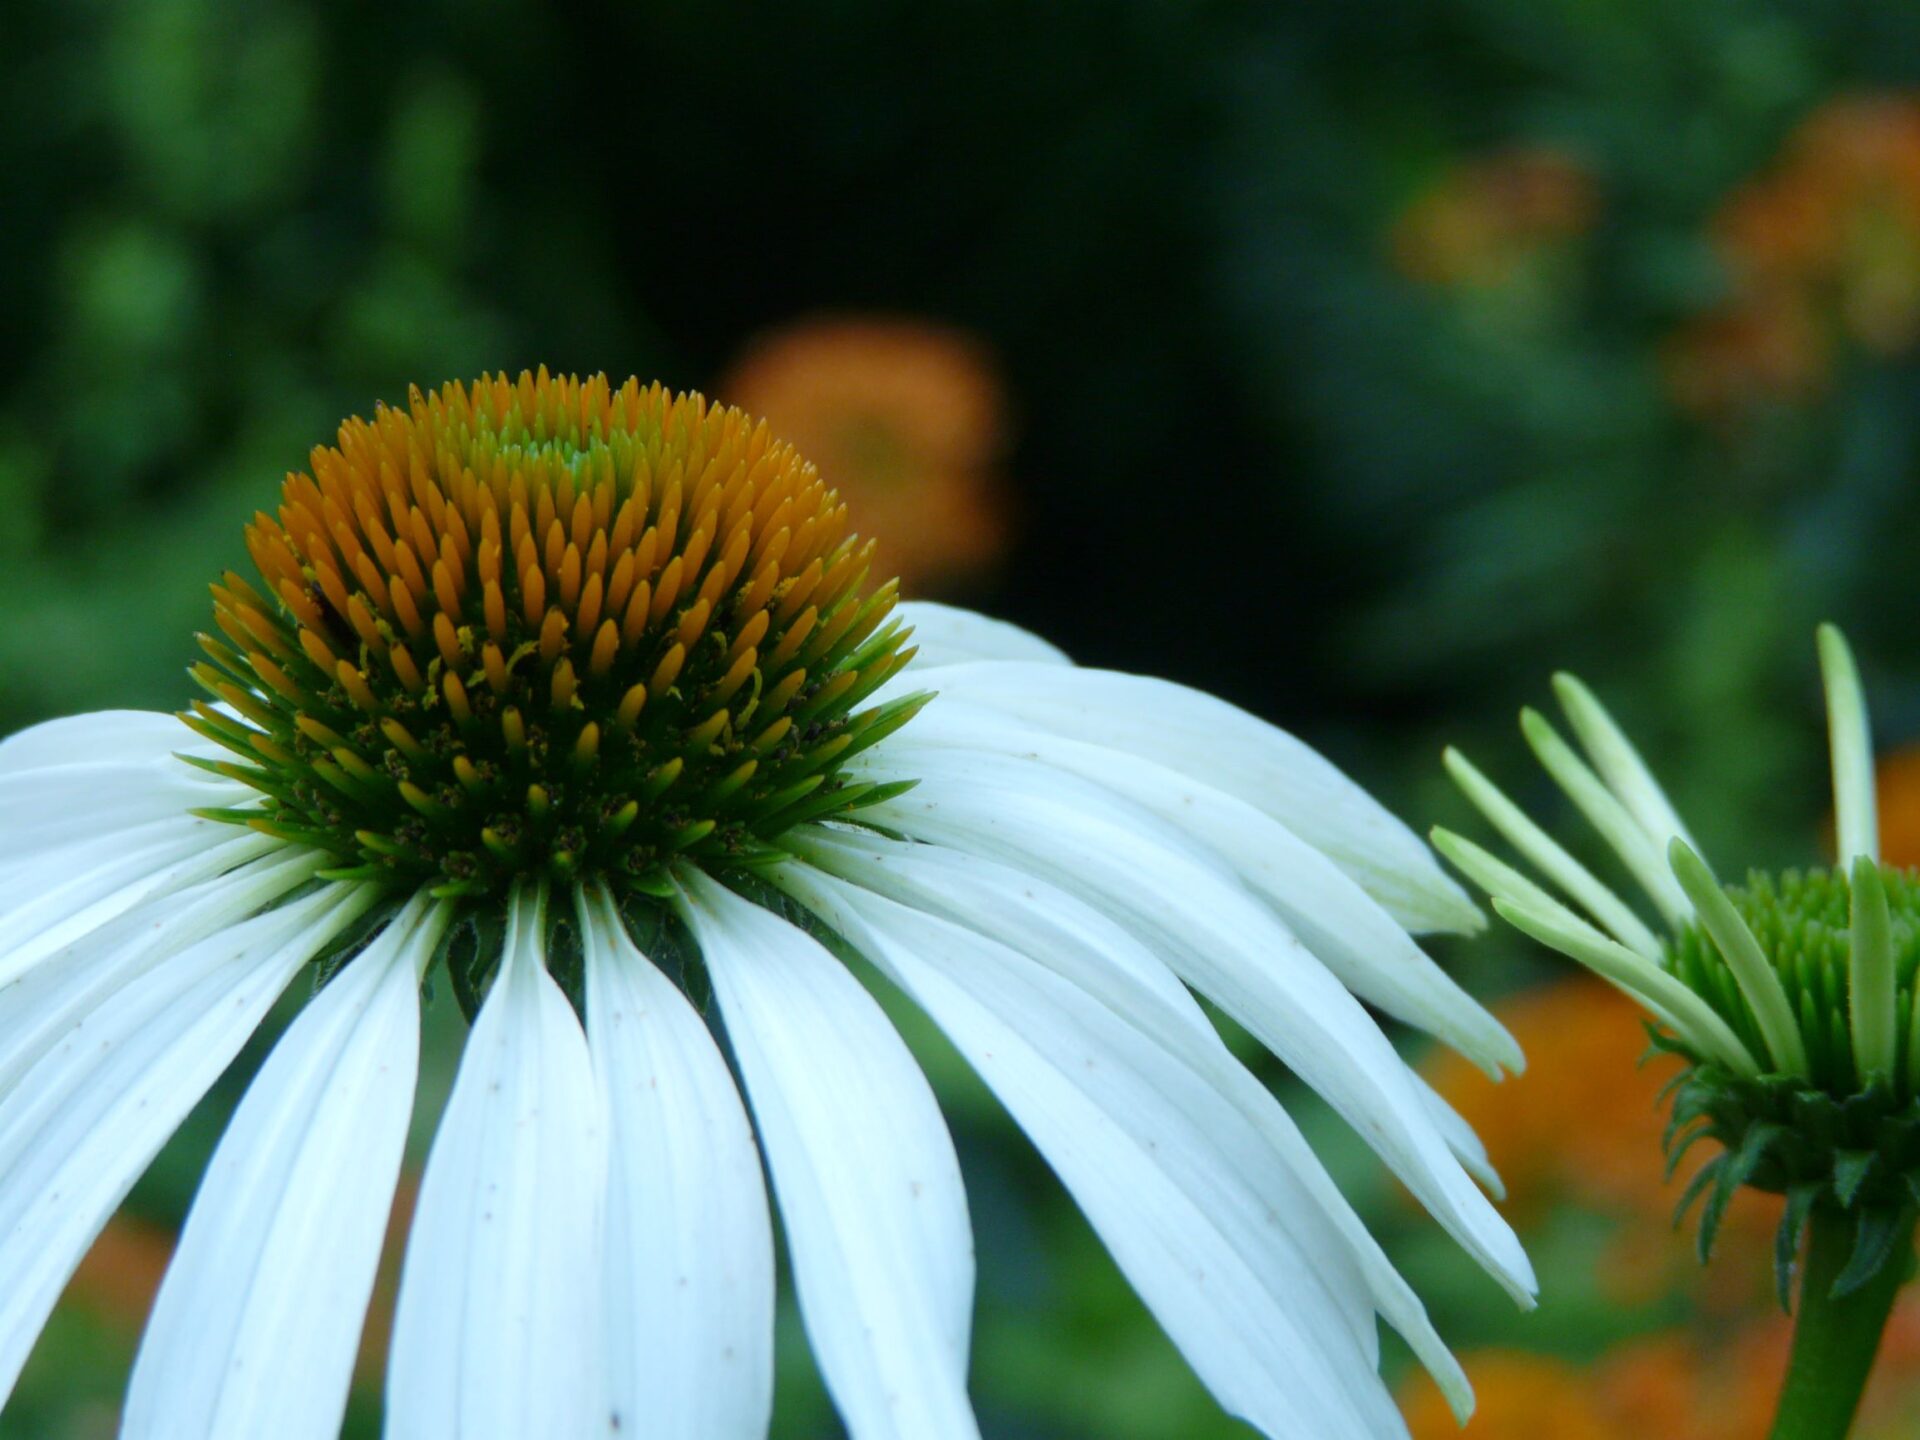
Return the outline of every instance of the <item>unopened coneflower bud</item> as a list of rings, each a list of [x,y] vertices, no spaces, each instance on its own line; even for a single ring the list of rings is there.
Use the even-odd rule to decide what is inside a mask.
[[[1523,712],[1522,732],[1543,765],[1643,890],[1662,920],[1659,930],[1529,818],[1465,757],[1450,751],[1445,764],[1467,798],[1560,895],[1556,896],[1469,839],[1441,829],[1432,834],[1436,848],[1488,892],[1497,911],[1529,936],[1579,962],[1632,996],[1647,1010],[1654,1044],[1687,1062],[1669,1088],[1668,1173],[1701,1141],[1713,1148],[1682,1194],[1680,1213],[1703,1198],[1698,1249],[1709,1255],[1726,1205],[1742,1185],[1787,1197],[1775,1245],[1777,1286],[1788,1304],[1801,1236],[1814,1226],[1803,1334],[1832,1333],[1828,1317],[1858,1311],[1869,1318],[1850,1321],[1870,1347],[1905,1268],[1920,1186],[1920,877],[1879,862],[1868,716],[1854,659],[1838,630],[1826,625],[1817,636],[1830,727],[1838,854],[1836,866],[1718,880],[1643,761],[1591,691],[1569,675],[1553,682],[1585,759],[1536,711]],[[1791,1386],[1782,1416],[1820,1415],[1817,1383]],[[1817,1359],[1796,1359],[1796,1375],[1818,1369]]]

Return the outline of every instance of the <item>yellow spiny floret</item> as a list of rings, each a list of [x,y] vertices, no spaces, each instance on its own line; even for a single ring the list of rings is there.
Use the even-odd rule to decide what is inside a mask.
[[[264,803],[220,815],[335,852],[346,870],[471,896],[498,894],[520,873],[600,874],[647,889],[676,854],[724,864],[767,854],[784,828],[874,798],[834,766],[906,720],[917,700],[855,712],[907,659],[890,585],[866,591],[871,546],[848,532],[846,508],[813,467],[747,415],[653,385],[550,376],[543,371],[412,392],[408,405],[349,420],[285,482],[280,506],[245,528],[262,586],[229,574],[212,592],[224,643],[207,640],[201,680],[242,719],[199,705],[188,722],[235,752]]]

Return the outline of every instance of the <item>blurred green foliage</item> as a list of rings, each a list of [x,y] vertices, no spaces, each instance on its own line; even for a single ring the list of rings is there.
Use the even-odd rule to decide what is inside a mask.
[[[1226,693],[1315,740],[1417,824],[1465,814],[1435,778],[1442,740],[1466,743],[1534,806],[1510,717],[1561,665],[1583,671],[1647,745],[1708,847],[1734,864],[1810,857],[1819,845],[1823,763],[1810,631],[1829,616],[1853,632],[1886,736],[1920,736],[1920,650],[1912,642],[1920,367],[1912,353],[1841,353],[1813,392],[1702,414],[1677,401],[1664,357],[1734,289],[1711,224],[1730,193],[1771,166],[1798,125],[1840,96],[1920,86],[1920,10],[1872,3],[1448,0],[1285,4],[749,3],[324,5],[288,0],[15,0],[0,79],[0,730],[87,707],[179,704],[210,577],[241,558],[239,524],[342,416],[420,382],[539,363],[705,386],[757,331],[818,310],[906,312],[972,329],[998,351],[1019,413],[1011,470],[1024,530],[995,590],[968,598],[1045,630],[1085,660],[1165,673]],[[982,1264],[977,1388],[988,1434],[1133,1439],[1243,1433],[1218,1417],[1035,1160],[924,1026],[906,1022],[941,1077],[967,1167]],[[1307,1106],[1315,1131],[1462,1344],[1547,1330],[1570,1354],[1651,1322],[1580,1298],[1580,1227],[1548,1240],[1549,1308],[1523,1323],[1394,1197],[1352,1139]],[[1516,147],[1561,156],[1581,177],[1583,216],[1480,276],[1434,278],[1405,247],[1422,198]],[[105,1434],[131,1338],[67,1313],[51,1329],[0,1434]],[[202,1109],[132,1203],[151,1218],[177,1220],[238,1081]],[[780,1435],[835,1433],[790,1310],[783,1319]],[[1448,951],[1489,994],[1537,974],[1519,946],[1498,938]]]

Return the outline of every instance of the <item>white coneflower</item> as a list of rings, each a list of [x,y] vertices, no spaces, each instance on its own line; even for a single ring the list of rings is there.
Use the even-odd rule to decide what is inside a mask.
[[[1686,1063],[1669,1088],[1668,1171],[1703,1140],[1712,1152],[1682,1194],[1681,1214],[1703,1197],[1698,1252],[1708,1258],[1726,1205],[1743,1185],[1786,1197],[1775,1245],[1776,1286],[1788,1305],[1803,1234],[1809,1234],[1792,1363],[1773,1433],[1777,1440],[1838,1440],[1847,1433],[1895,1294],[1910,1270],[1916,1206],[1920,1204],[1920,876],[1881,863],[1867,710],[1854,660],[1839,630],[1827,625],[1818,636],[1828,707],[1839,863],[1834,868],[1749,874],[1737,884],[1718,881],[1652,774],[1594,694],[1570,675],[1554,684],[1585,758],[1537,711],[1522,712],[1522,730],[1540,762],[1647,895],[1668,931],[1665,936],[1527,816],[1464,756],[1450,750],[1445,763],[1468,798],[1566,902],[1470,840],[1436,829],[1435,845],[1489,892],[1499,913],[1523,932],[1584,965],[1638,1000],[1650,1017],[1654,1042]]]
[[[426,1168],[404,1264],[387,1381],[390,1435],[762,1436],[770,1415],[774,1258],[760,1157],[772,1177],[806,1327],[833,1400],[859,1440],[974,1435],[966,1384],[974,1262],[955,1152],[924,1077],[845,957],[859,955],[928,1012],[1041,1147],[1145,1300],[1221,1403],[1271,1435],[1375,1436],[1403,1431],[1378,1374],[1377,1315],[1400,1330],[1464,1411],[1467,1386],[1426,1317],[1268,1091],[1231,1057],[1186,987],[1215,1000],[1332,1103],[1478,1260],[1524,1301],[1533,1281],[1520,1247],[1462,1167],[1482,1164],[1470,1133],[1414,1080],[1361,1001],[1444,1038],[1495,1071],[1519,1061],[1508,1036],[1419,950],[1408,930],[1469,929],[1477,916],[1413,835],[1302,744],[1219,701],[1157,680],[1075,669],[1045,642],[989,619],[873,593],[835,493],[765,427],[690,395],[539,375],[446,388],[346,425],[247,532],[260,580],[224,578],[188,733],[174,717],[115,712],[44,724],[0,747],[0,1383],[9,1388],[69,1273],[130,1185],[297,975],[318,984],[252,1083],[208,1170],[147,1328],[125,1410],[128,1435],[331,1435],[339,1422],[414,1098],[420,982],[436,966],[474,1023]],[[681,987],[712,994],[733,1066]]]

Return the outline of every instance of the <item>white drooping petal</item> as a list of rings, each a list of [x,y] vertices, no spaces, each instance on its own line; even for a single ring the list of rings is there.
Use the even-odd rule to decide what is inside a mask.
[[[909,742],[982,750],[1067,771],[1120,794],[1210,847],[1274,908],[1306,945],[1357,995],[1394,1016],[1447,1042],[1497,1077],[1502,1068],[1521,1070],[1525,1058],[1504,1027],[1435,963],[1381,905],[1341,869],[1275,819],[1242,800],[1156,762],[1044,731],[984,708],[944,696],[916,717]]]
[[[513,896],[501,965],[472,1028],[425,1168],[403,1267],[390,1356],[385,1433],[397,1439],[604,1435],[610,1431],[600,1374],[600,1225],[606,1173],[605,1139],[586,1038],[571,1006],[544,967],[544,897],[521,890]]]
[[[580,892],[578,907],[586,969],[588,1037],[607,1121],[610,1161],[606,1224],[606,1372],[610,1415],[618,1415],[622,1432],[665,1440],[761,1440],[768,1430],[772,1401],[775,1276],[771,1226],[757,1146],[734,1081],[706,1025],[674,984],[634,945],[608,897],[595,890]]]
[[[123,833],[105,833],[92,843],[69,845],[35,858],[0,866],[0,988],[8,985],[66,947],[83,940],[104,925],[209,877],[227,878],[236,867],[277,852],[300,853],[297,849],[271,837],[183,815]]]
[[[1185,987],[1127,930],[1081,901],[1034,876],[996,862],[935,845],[899,843],[853,829],[814,827],[796,838],[802,856],[816,867],[919,910],[942,917],[1001,943],[1051,970],[1172,1051],[1242,1113],[1337,1231],[1341,1245],[1366,1279],[1376,1308],[1411,1345],[1462,1419],[1472,1410],[1472,1396],[1463,1371],[1434,1330],[1418,1297],[1394,1267],[1270,1090],[1235,1059]],[[1467,1131],[1470,1150],[1479,1142]]]
[[[1051,643],[1015,625],[973,611],[930,601],[899,601],[893,615],[914,627],[910,643],[918,649],[911,667],[916,671],[981,660],[1009,660],[1058,664],[1071,664],[1066,655]]]
[[[1001,1099],[1075,1196],[1122,1269],[1222,1406],[1272,1436],[1371,1437],[1405,1433],[1377,1367],[1377,1338],[1371,1296],[1340,1238],[1285,1165],[1233,1104],[1164,1045],[1047,968],[964,928],[796,866],[776,876],[919,1002]]]
[[[853,1440],[934,1440],[979,1434],[965,1390],[974,1274],[971,1233],[959,1171],[943,1119],[920,1071],[871,996],[837,959],[795,926],[691,869],[682,874],[682,912],[706,960],[765,1150],[788,1240],[802,1316],[820,1369]]]
[[[35,725],[0,740],[0,776],[39,768],[88,763],[105,759],[157,761],[178,753],[208,756],[219,753],[218,748],[186,726],[173,714],[135,710],[109,710],[56,719]]]
[[[203,774],[170,757],[156,762],[96,762],[0,774],[0,813],[7,821],[0,833],[0,862],[15,862],[73,842],[96,842],[102,837],[168,821],[209,832],[221,822],[192,818],[193,809],[225,806],[240,797],[237,786]]]
[[[1218,862],[1148,812],[1076,777],[990,755],[907,745],[902,735],[885,745],[887,763],[920,781],[915,790],[867,809],[866,816],[903,834],[998,858],[1052,881],[1143,933],[1181,977],[1217,1003],[1326,1098],[1389,1164],[1443,1225],[1524,1304],[1535,1288],[1531,1266],[1512,1232],[1452,1155],[1409,1071],[1366,1011],[1310,952]]]
[[[291,902],[193,945],[109,996],[65,1031],[0,1103],[0,1296],[0,1397],[9,1391],[52,1305],[93,1238],[168,1136],[232,1059],[293,975],[370,901],[357,887],[337,886]]]
[[[215,936],[308,882],[326,861],[315,852],[263,857],[219,877],[174,893],[161,894],[86,933],[72,943],[44,953],[49,960],[0,983],[0,1097],[11,1094],[31,1068],[63,1041],[72,1028],[123,988],[191,946]]]
[[[444,928],[446,915],[422,895],[414,900],[301,1011],[249,1087],[211,1162],[158,1295],[135,1366],[121,1432],[124,1437],[275,1437],[280,1440],[338,1435],[412,1110],[419,1043],[418,981]]]
[[[1483,1142],[1464,1117],[1416,1070],[1411,1070],[1410,1076],[1427,1100],[1435,1122],[1450,1148],[1470,1174],[1498,1201],[1506,1198],[1504,1183],[1493,1165]]]
[[[1157,678],[1066,666],[992,661],[948,667],[936,679],[941,693],[998,711],[1059,734],[1153,761],[1239,798],[1272,816],[1347,872],[1404,927],[1415,932],[1476,930],[1484,923],[1478,911],[1413,832],[1322,756],[1296,738],[1221,699]]]

